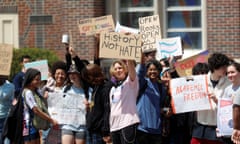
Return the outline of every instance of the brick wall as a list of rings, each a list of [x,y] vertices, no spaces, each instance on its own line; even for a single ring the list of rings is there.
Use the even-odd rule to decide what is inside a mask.
[[[11,0],[2,0],[0,3],[0,7],[6,6],[10,6],[9,9],[13,6],[13,10],[16,6],[19,16],[19,37],[20,47],[32,47],[47,48],[55,51],[62,58],[64,58],[65,49],[63,44],[61,44],[61,38],[62,34],[68,33],[71,29],[73,37],[73,43],[76,50],[81,57],[85,59],[92,60],[95,45],[95,41],[93,37],[84,37],[79,35],[77,24],[77,20],[105,15],[105,0],[46,0],[42,1],[32,0],[23,0],[19,1]],[[240,0],[207,0],[207,31],[208,49],[212,52],[222,52],[232,57],[240,58]],[[52,15],[52,24],[36,25],[34,24],[30,25],[29,18],[32,15]]]
[[[221,52],[228,55],[229,56],[237,58],[240,58],[240,1],[238,0],[208,0],[207,3],[207,30],[208,48],[212,53],[212,51],[217,52]]]
[[[45,3],[45,8],[44,12],[48,14],[50,14],[54,16],[53,21],[53,25],[45,26],[45,33],[46,31],[45,40],[46,45],[49,49],[53,49],[57,51],[61,56],[64,54],[65,50],[63,44],[61,44],[61,40],[62,34],[68,33],[70,30],[72,34],[72,37],[73,45],[78,53],[78,55],[85,59],[92,60],[94,51],[95,43],[94,37],[84,37],[79,35],[79,31],[78,28],[77,23],[79,19],[90,18],[105,15],[104,10],[104,0],[77,0],[46,0]]]
[[[86,37],[80,36],[77,24],[78,20],[80,19],[96,17],[105,15],[104,5],[104,0],[46,0],[42,1],[36,0],[30,0],[14,1],[4,0],[0,2],[1,7],[6,6],[17,6],[19,17],[19,35],[20,47],[32,47],[45,48],[53,50],[62,58],[64,58],[65,48],[61,42],[62,34],[67,34],[70,30],[72,33],[72,38],[73,44],[79,56],[85,59],[92,60],[93,58],[95,43],[94,37]],[[48,24],[30,24],[30,16],[37,16],[39,15],[48,15],[52,16],[52,23]]]

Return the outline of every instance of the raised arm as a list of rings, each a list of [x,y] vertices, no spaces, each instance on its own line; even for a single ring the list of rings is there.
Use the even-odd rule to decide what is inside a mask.
[[[128,73],[131,80],[132,81],[134,81],[136,77],[135,63],[134,60],[127,60]]]
[[[77,66],[78,71],[81,72],[82,70],[85,66],[83,62],[78,56],[76,53],[76,51],[71,47],[69,48],[69,52],[70,54],[72,59],[70,59],[74,61],[76,66]]]

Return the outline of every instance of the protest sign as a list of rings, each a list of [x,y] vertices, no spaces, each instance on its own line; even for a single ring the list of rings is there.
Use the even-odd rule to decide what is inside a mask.
[[[171,102],[174,114],[175,113],[182,113],[186,112],[204,110],[211,109],[212,105],[210,100],[208,96],[208,88],[207,75],[198,75],[196,76],[186,77],[176,78],[171,80],[170,83],[170,91],[172,100]]]
[[[140,62],[141,54],[141,37],[140,35],[132,34],[127,35],[122,33],[112,32],[110,33],[104,32],[100,34],[100,42],[99,57],[106,58],[128,59],[136,60],[138,62]]]
[[[13,46],[8,44],[0,44],[0,75],[8,76],[10,75],[11,67],[12,60],[13,54]]]
[[[193,66],[199,62],[204,63],[206,63],[208,58],[208,54],[209,54],[208,50],[201,52],[198,54],[192,56],[185,59],[180,60],[175,63],[175,67],[177,71],[180,76],[188,76],[192,75],[192,68],[195,67]]]
[[[166,58],[172,56],[181,56],[183,54],[182,49],[181,38],[179,37],[172,37],[174,38],[158,39],[156,44],[157,46],[157,59]]]
[[[109,15],[100,17],[85,19],[81,20],[80,19],[78,24],[80,32],[81,35],[85,35],[88,36],[93,35],[97,33],[99,33],[103,31],[113,32],[115,27],[114,24],[112,17],[112,15]]]
[[[41,80],[47,80],[48,78],[48,71],[49,73],[48,68],[48,64],[47,60],[38,60],[40,61],[28,62],[30,63],[25,63],[24,66],[26,69],[30,68],[34,68],[40,71],[41,73]]]
[[[151,16],[143,17],[139,18],[139,29],[142,39],[143,44],[142,49],[143,52],[147,52],[152,51],[157,49],[156,42],[157,39],[161,39],[161,29],[159,20],[159,16],[158,15],[155,15]]]
[[[134,28],[132,28],[125,26],[120,25],[120,24],[121,23],[117,22],[115,30],[115,32],[128,33],[138,34],[139,32],[139,30]]]
[[[84,94],[73,94],[57,92],[49,92],[47,102],[48,100],[48,110],[50,115],[53,119],[57,120],[59,124],[65,124],[80,125],[85,125],[86,123],[85,114],[86,116],[86,108],[84,102],[84,98],[85,100]]]
[[[217,126],[219,131],[217,133],[218,136],[231,136],[233,131],[233,127],[232,110],[232,99],[230,98],[219,98],[218,103],[217,121]]]

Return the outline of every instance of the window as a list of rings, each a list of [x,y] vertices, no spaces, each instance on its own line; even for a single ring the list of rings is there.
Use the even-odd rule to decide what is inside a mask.
[[[118,21],[121,25],[130,26],[128,27],[138,28],[138,18],[140,17],[149,16],[153,15],[158,14],[160,18],[160,22],[162,30],[162,37],[165,38],[179,36],[182,38],[184,46],[184,56],[190,56],[203,50],[207,49],[207,45],[206,38],[207,40],[205,23],[206,21],[205,7],[206,1],[204,0],[113,0],[115,1],[110,0],[106,0],[107,13],[112,14],[115,20]]]
[[[184,53],[186,53],[186,55],[190,55],[194,52],[198,52],[206,48],[206,42],[205,38],[206,38],[204,29],[205,25],[204,23],[205,19],[204,6],[205,1],[203,0],[165,0],[165,5],[164,3],[165,9],[165,32],[165,37],[170,37],[181,36],[184,46]]]
[[[118,10],[117,15],[117,19],[120,23],[121,25],[130,26],[128,27],[138,28],[138,18],[141,17],[150,16],[156,14],[157,14],[157,0],[118,0],[117,7]]]
[[[34,16],[30,16],[30,23],[33,24],[52,24],[53,23],[53,19],[51,15],[32,15]]]

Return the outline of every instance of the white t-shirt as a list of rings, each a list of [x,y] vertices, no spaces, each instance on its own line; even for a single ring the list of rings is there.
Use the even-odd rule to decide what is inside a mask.
[[[240,107],[240,86],[234,87],[232,84],[226,88],[224,95],[224,97],[231,98],[232,98],[233,102],[233,104],[239,105]]]
[[[35,105],[37,108],[37,104],[34,98],[33,93],[32,91],[28,89],[24,89],[23,96],[24,100],[26,105],[24,105],[23,114],[23,119],[24,123],[23,128],[23,136],[26,136],[30,134],[35,133],[35,130],[32,129],[30,125],[31,121],[30,123],[30,109],[32,110]],[[25,99],[24,97],[25,95]]]

